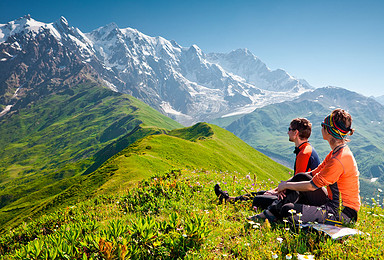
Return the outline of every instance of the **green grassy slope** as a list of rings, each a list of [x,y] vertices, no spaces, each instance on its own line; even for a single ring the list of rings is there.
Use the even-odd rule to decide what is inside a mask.
[[[260,153],[226,130],[216,126],[200,123],[191,127],[173,130],[166,134],[153,135],[142,138],[111,158],[95,171],[87,175],[76,176],[54,184],[51,188],[47,187],[32,195],[39,198],[41,192],[47,192],[59,185],[68,187],[67,189],[53,197],[49,197],[36,206],[24,211],[23,217],[33,215],[41,210],[46,211],[95,196],[95,194],[115,192],[123,190],[135,184],[139,181],[156,173],[177,169],[209,169],[219,171],[236,171],[245,174],[250,174],[261,180],[268,179],[275,181],[288,178],[289,169],[276,163],[264,155]],[[20,216],[10,220],[3,227],[12,226],[24,219]],[[34,197],[26,197],[24,204]]]
[[[284,259],[319,259],[380,259],[384,258],[382,231],[384,224],[384,213],[381,203],[372,207],[364,205],[359,214],[359,221],[352,226],[364,234],[345,238],[341,240],[333,240],[323,234],[292,227],[286,223],[271,225],[267,223],[254,223],[246,221],[246,217],[255,214],[250,201],[233,204],[219,204],[212,187],[216,182],[220,182],[223,188],[233,194],[245,193],[244,188],[257,190],[270,188],[274,184],[269,181],[255,181],[238,172],[206,170],[182,170],[157,174],[118,194],[112,193],[97,196],[66,207],[60,207],[54,212],[29,221],[11,230],[0,238],[0,253],[3,259],[157,259],[270,259],[275,258]]]
[[[289,169],[276,163],[267,157],[257,151],[229,132],[216,126],[204,123],[200,123],[194,126],[171,131],[167,134],[148,136],[135,143],[110,160],[97,171],[92,174],[98,174],[97,172],[109,167],[115,166],[119,169],[114,170],[114,175],[113,179],[105,183],[101,188],[114,190],[120,186],[124,186],[128,182],[135,181],[144,177],[148,177],[154,173],[167,171],[174,168],[188,168],[192,169],[201,168],[210,169],[220,171],[236,171],[244,173],[252,173],[262,179],[271,179],[276,181],[282,179],[287,178]]]
[[[42,97],[38,102],[30,103],[28,107],[0,118],[0,225],[11,219],[22,211],[27,210],[43,201],[48,197],[56,195],[70,186],[75,182],[71,177],[79,175],[95,163],[100,163],[146,134],[151,134],[146,132],[136,136],[132,135],[122,146],[115,147],[115,149],[101,155],[96,153],[119,140],[135,129],[153,128],[168,130],[181,127],[180,124],[162,115],[145,104],[130,96],[114,92],[92,82],[70,87],[65,87],[61,92]]]

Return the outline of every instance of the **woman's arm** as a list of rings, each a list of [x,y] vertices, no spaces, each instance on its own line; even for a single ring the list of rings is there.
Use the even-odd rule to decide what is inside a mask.
[[[288,189],[298,191],[313,191],[317,189],[311,182],[311,181],[292,182],[286,181],[281,181],[279,185],[278,186],[278,191],[279,193],[284,191]]]

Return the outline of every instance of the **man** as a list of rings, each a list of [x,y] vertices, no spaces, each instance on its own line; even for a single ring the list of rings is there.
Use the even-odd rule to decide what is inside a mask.
[[[296,156],[294,167],[294,176],[298,173],[310,171],[314,169],[319,165],[320,161],[318,155],[315,150],[310,144],[308,140],[311,134],[311,129],[312,125],[308,119],[304,118],[296,118],[291,121],[288,131],[289,141],[295,143],[295,148],[294,152]],[[253,206],[265,209],[274,201],[278,198],[277,188],[268,191],[264,191],[254,192],[251,194],[247,194],[236,197],[230,197],[227,192],[222,191],[218,183],[214,186],[215,192],[221,202],[224,199],[231,202],[248,200],[253,197]]]

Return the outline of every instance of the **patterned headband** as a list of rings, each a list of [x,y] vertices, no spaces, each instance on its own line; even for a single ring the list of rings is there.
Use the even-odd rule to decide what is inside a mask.
[[[341,121],[335,121],[331,114],[325,118],[323,123],[320,124],[327,129],[328,133],[332,135],[334,138],[339,139],[345,139],[349,131],[351,131],[350,127],[347,128],[343,122]]]

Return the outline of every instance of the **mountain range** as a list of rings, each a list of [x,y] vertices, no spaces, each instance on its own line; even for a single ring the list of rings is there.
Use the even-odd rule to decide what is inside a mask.
[[[120,29],[113,23],[87,33],[81,32],[78,28],[70,27],[64,17],[53,23],[44,23],[35,21],[28,15],[0,26],[0,61],[0,87],[2,115],[10,110],[14,110],[26,103],[31,98],[28,94],[30,88],[39,86],[46,91],[51,91],[55,86],[72,80],[69,74],[84,70],[96,77],[106,86],[115,91],[132,95],[148,104],[164,114],[185,125],[190,125],[199,121],[205,121],[229,114],[243,114],[270,103],[274,103],[292,99],[312,88],[306,81],[296,79],[281,69],[272,71],[259,59],[246,49],[239,49],[227,54],[212,53],[206,55],[198,46],[182,47],[174,41],[169,41],[161,37],[150,37],[132,28]],[[43,73],[54,70],[54,78],[47,78]],[[45,52],[43,56],[37,58],[36,54]]]
[[[291,119],[300,116],[307,117],[314,123],[312,141],[323,159],[328,149],[319,136],[319,124],[333,108],[342,107],[351,112],[357,131],[352,137],[351,146],[366,184],[373,177],[384,183],[382,127],[384,107],[374,100],[341,88],[331,87],[314,89],[304,80],[296,79],[281,69],[272,71],[264,63],[248,50],[240,49],[227,53],[204,53],[198,46],[184,47],[160,37],[149,37],[132,28],[119,29],[116,24],[110,24],[88,33],[81,32],[78,28],[70,27],[64,17],[53,23],[44,23],[33,20],[30,16],[25,16],[0,26],[0,227],[20,222],[24,216],[33,216],[65,202],[85,199],[106,188],[115,191],[121,185],[139,180],[157,171],[168,171],[174,168],[213,168],[219,170],[257,171],[262,179],[272,178],[276,181],[287,176],[284,172],[288,169],[272,162],[223,129],[203,123],[193,124],[199,121],[211,121],[234,133],[249,144],[277,161],[291,167],[293,159],[292,148],[285,133]],[[267,167],[277,170],[277,176],[271,176]]]

